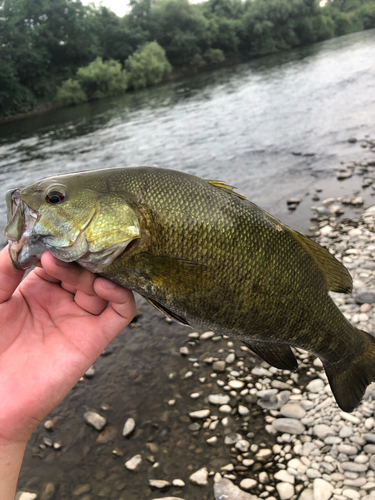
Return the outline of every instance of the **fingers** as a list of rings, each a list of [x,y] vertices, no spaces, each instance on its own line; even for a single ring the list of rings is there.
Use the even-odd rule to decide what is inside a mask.
[[[0,253],[0,303],[7,301],[12,295],[21,281],[25,271],[16,269],[13,265],[9,254],[8,245]]]
[[[75,263],[66,263],[56,259],[50,252],[45,252],[42,256],[41,262],[45,271],[49,276],[62,282],[62,286],[69,291],[78,290],[83,293],[89,295],[96,295],[93,286],[94,281],[97,276]],[[52,281],[42,274],[42,271],[38,270],[36,272],[45,279]]]
[[[134,296],[132,292],[103,278],[97,278],[94,283],[94,288],[97,294],[111,303],[102,313],[98,318],[99,323],[106,337],[108,342],[114,338],[117,334],[127,326],[134,317],[136,313],[136,306]]]

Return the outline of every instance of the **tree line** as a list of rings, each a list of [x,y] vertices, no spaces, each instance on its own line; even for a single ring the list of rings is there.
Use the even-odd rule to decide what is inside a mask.
[[[130,0],[131,12],[121,18],[106,7],[83,6],[80,0],[0,0],[0,116],[30,111],[35,104],[55,100],[64,106],[116,94],[129,89],[138,89],[155,84],[169,72],[196,71],[207,65],[216,65],[228,60],[246,60],[278,51],[305,45],[361,30],[375,28],[375,0],[332,0],[322,8],[316,0],[207,0],[198,4],[190,4],[188,0]]]

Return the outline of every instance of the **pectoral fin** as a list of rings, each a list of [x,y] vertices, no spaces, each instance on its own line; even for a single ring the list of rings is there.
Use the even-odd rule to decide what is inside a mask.
[[[180,324],[184,326],[190,326],[188,322],[185,319],[169,310],[152,299],[144,297],[146,298],[146,299],[154,308],[163,313],[169,318]]]
[[[286,370],[297,371],[298,363],[289,345],[285,344],[258,344],[249,344],[244,342],[251,350],[271,365],[277,368]]]

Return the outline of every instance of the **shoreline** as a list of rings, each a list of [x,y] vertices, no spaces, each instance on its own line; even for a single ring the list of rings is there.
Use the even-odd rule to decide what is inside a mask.
[[[297,349],[299,368],[296,373],[271,367],[239,342],[212,332],[193,331],[168,321],[141,301],[138,315],[132,325],[114,341],[63,403],[40,425],[29,443],[21,473],[17,500],[22,500],[21,491],[37,495],[38,500],[66,499],[167,500],[219,500],[226,496],[231,500],[320,500],[375,499],[375,384],[369,386],[363,401],[352,414],[342,412],[335,403],[320,361],[309,353]],[[362,176],[362,192],[350,198],[319,200],[319,193],[311,194],[315,208],[312,212],[315,240],[336,256],[351,272],[354,286],[352,295],[332,294],[333,299],[348,320],[361,329],[375,333],[375,202],[364,208],[362,193],[375,186],[375,164],[372,159],[345,170]],[[89,409],[104,416],[108,424],[97,431],[85,423],[83,415]],[[361,216],[343,217],[342,213],[348,205],[361,208]],[[157,343],[148,347],[151,332]],[[82,463],[85,467],[81,474],[77,469]]]

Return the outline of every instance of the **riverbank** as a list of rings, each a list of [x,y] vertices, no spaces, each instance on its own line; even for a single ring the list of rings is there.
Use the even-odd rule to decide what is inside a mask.
[[[307,352],[296,350],[300,369],[295,373],[270,367],[238,342],[211,332],[193,331],[167,321],[143,301],[139,301],[139,316],[109,347],[64,401],[34,433],[27,450],[20,478],[18,499],[143,500],[160,499],[207,500],[227,498],[231,500],[341,500],[361,498],[368,500],[375,498],[375,388],[370,386],[362,403],[352,414],[343,413],[335,403],[320,362]],[[374,154],[367,149],[366,158],[350,164],[335,176],[349,185],[352,177],[361,178],[362,189],[348,197],[322,199],[320,192],[311,193],[311,230],[316,240],[345,264],[352,274],[354,287],[352,295],[333,294],[334,300],[345,316],[360,329],[375,332],[375,207],[363,201],[375,184]],[[88,411],[101,415],[105,420],[92,421]],[[360,144],[353,146],[360,157]]]

